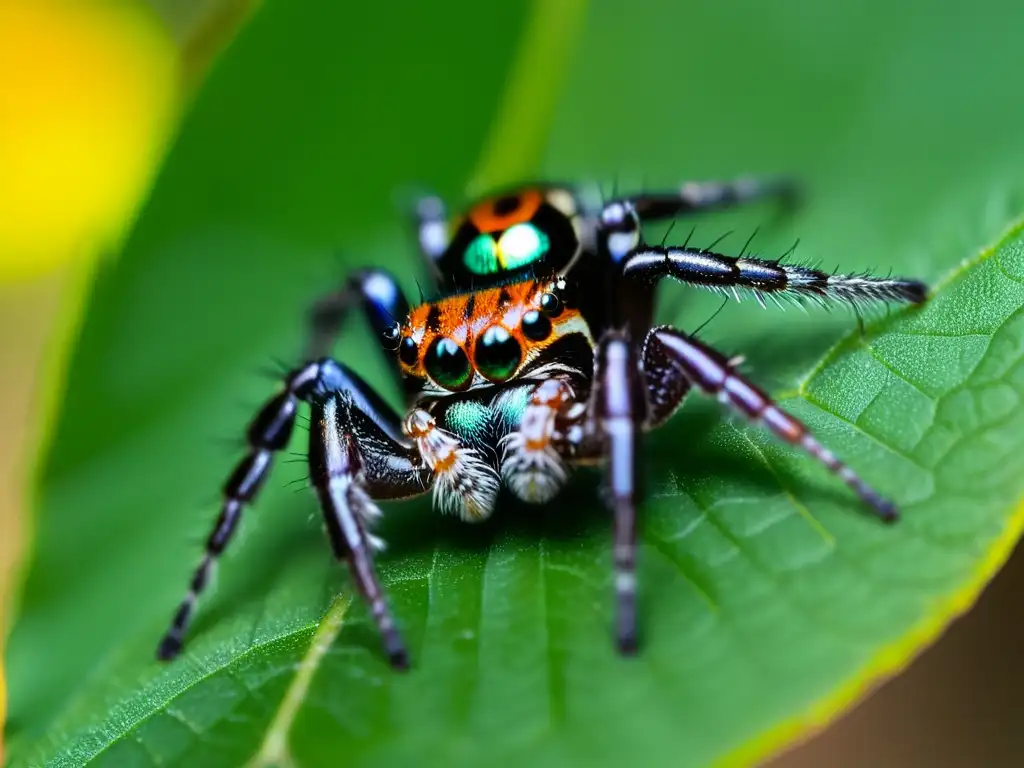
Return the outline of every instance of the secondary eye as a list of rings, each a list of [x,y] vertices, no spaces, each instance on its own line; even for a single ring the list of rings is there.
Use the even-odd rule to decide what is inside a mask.
[[[459,345],[449,338],[439,338],[434,341],[427,350],[425,361],[426,370],[429,376],[441,386],[450,390],[458,390],[464,388],[470,379],[471,373],[470,363],[465,353]]]
[[[552,326],[550,321],[546,315],[536,310],[530,310],[523,315],[522,322],[522,330],[524,335],[532,341],[538,342],[543,341],[549,337],[552,331]]]
[[[399,346],[399,357],[402,363],[409,367],[415,366],[418,359],[418,347],[416,343],[411,337],[407,336],[401,342]]]
[[[385,329],[382,335],[382,343],[385,349],[392,351],[398,351],[401,341],[401,329],[397,322]]]
[[[482,376],[492,381],[504,381],[513,375],[518,368],[522,355],[519,343],[506,329],[500,326],[490,326],[478,339],[475,349],[475,360],[477,368]]]
[[[543,294],[540,298],[540,306],[545,315],[549,317],[556,317],[561,314],[563,306],[562,302],[556,294],[548,292]]]

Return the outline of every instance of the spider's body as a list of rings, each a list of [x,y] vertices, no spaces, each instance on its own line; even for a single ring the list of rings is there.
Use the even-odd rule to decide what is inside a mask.
[[[896,507],[873,490],[797,422],[736,371],[733,362],[695,338],[669,326],[652,327],[655,289],[663,277],[732,293],[748,290],[764,305],[764,295],[847,301],[924,301],[925,286],[912,280],[830,275],[808,268],[681,247],[652,246],[643,241],[642,223],[792,191],[786,184],[746,180],[724,184],[689,184],[674,192],[618,199],[591,210],[574,191],[558,186],[528,186],[483,199],[449,223],[437,199],[424,199],[417,208],[419,241],[438,285],[440,298],[410,308],[391,274],[379,268],[353,273],[342,290],[315,306],[309,362],[288,374],[282,391],[265,405],[248,428],[249,451],[224,486],[225,502],[189,590],[161,644],[158,656],[170,659],[180,650],[187,625],[215,562],[268,473],[273,454],[288,444],[300,400],[312,405],[309,451],[310,472],[335,556],[348,562],[355,582],[369,604],[393,665],[404,668],[408,657],[374,572],[372,550],[381,544],[367,530],[380,512],[374,501],[433,493],[436,508],[474,522],[494,512],[502,485],[525,502],[542,503],[556,497],[575,465],[602,463],[607,465],[607,498],[614,517],[614,555],[618,646],[625,652],[636,647],[635,508],[640,436],[670,417],[693,387],[713,396],[825,464],[885,520],[895,519]],[[360,303],[407,395],[408,413],[397,414],[347,366],[327,356],[345,313]]]

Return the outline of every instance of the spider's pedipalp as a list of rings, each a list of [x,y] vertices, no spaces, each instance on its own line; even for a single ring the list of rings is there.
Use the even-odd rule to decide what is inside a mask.
[[[416,443],[419,452],[434,474],[434,504],[442,513],[455,514],[465,521],[476,522],[488,518],[493,511],[500,486],[498,475],[476,450],[461,443],[454,435],[438,426],[434,418],[425,410],[415,409],[406,418],[404,424],[405,433]]]
[[[518,498],[531,503],[541,503],[551,500],[561,489],[568,478],[568,471],[553,442],[556,431],[556,420],[562,410],[573,403],[573,391],[571,385],[564,379],[551,378],[541,382],[532,392],[518,429],[511,432],[502,440],[501,476],[506,485]]]

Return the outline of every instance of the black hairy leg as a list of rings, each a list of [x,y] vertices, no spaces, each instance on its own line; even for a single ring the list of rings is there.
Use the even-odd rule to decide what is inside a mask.
[[[798,200],[799,188],[795,181],[787,177],[762,177],[748,176],[726,181],[693,181],[685,183],[674,191],[646,193],[610,201],[604,208],[609,211],[616,205],[628,205],[636,212],[642,222],[671,218],[682,215],[714,210],[722,210],[764,198],[773,197],[790,204]],[[608,219],[614,218],[610,211]]]
[[[444,203],[438,196],[428,195],[417,200],[413,214],[420,252],[431,266],[444,254],[449,244],[448,216]]]
[[[897,506],[868,485],[859,475],[819,442],[804,424],[778,407],[769,396],[737,371],[733,362],[706,344],[673,328],[663,326],[651,330],[645,342],[644,360],[656,361],[663,371],[673,367],[677,375],[707,394],[712,395],[750,420],[760,423],[785,442],[800,447],[835,474],[849,487],[885,522],[894,522],[898,516]]]
[[[310,334],[305,359],[315,360],[330,354],[343,324],[353,307],[358,306],[365,316],[372,331],[387,353],[397,348],[398,339],[390,337],[395,324],[404,320],[409,311],[409,304],[392,274],[385,269],[374,268],[352,271],[340,289],[324,296],[314,303],[309,315]],[[399,375],[397,360],[394,354],[385,354],[395,374]]]
[[[809,299],[822,303],[832,300],[856,305],[877,302],[922,303],[926,297],[926,286],[919,281],[901,278],[886,278],[867,275],[847,275],[831,274],[807,267],[748,257],[732,257],[697,248],[644,245],[629,255],[622,264],[622,274],[625,279],[653,288],[661,279],[668,277],[684,283],[731,293],[738,299],[740,290],[751,292],[763,306],[764,296]]]
[[[366,533],[366,524],[379,514],[370,498],[395,498],[420,494],[430,487],[430,471],[421,460],[415,446],[404,438],[399,418],[364,381],[346,367],[328,358],[298,367],[286,377],[282,391],[265,404],[246,430],[249,449],[225,483],[222,510],[207,540],[199,566],[195,570],[186,593],[158,647],[157,656],[164,661],[176,657],[180,651],[197,602],[207,586],[218,559],[238,528],[245,507],[253,503],[271,468],[274,455],[288,444],[294,429],[299,402],[313,404],[309,456],[312,480],[319,496],[334,554],[348,562],[357,585],[368,601],[382,635],[391,662],[398,668],[406,664],[405,652],[383,600],[372,566],[371,547],[375,541]]]
[[[599,232],[601,243],[613,262],[618,263],[643,244],[642,227],[643,223],[714,210],[724,210],[763,198],[776,198],[791,209],[799,198],[799,188],[793,180],[785,177],[744,177],[724,182],[687,182],[676,190],[665,192],[652,192],[613,199],[603,206],[599,219]]]
[[[613,560],[616,603],[616,642],[621,653],[630,654],[637,650],[636,503],[639,493],[637,478],[637,465],[642,425],[646,419],[645,398],[635,345],[619,332],[608,332],[599,340],[596,351],[594,387],[591,394],[588,431],[595,437],[606,460],[606,498],[613,514]]]

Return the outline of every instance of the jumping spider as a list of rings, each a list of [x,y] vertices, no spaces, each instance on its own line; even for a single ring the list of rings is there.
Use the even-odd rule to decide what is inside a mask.
[[[526,502],[545,503],[560,491],[574,465],[605,463],[608,499],[613,515],[617,646],[623,654],[636,651],[635,488],[641,434],[666,422],[694,386],[822,462],[885,521],[896,519],[896,506],[876,492],[734,367],[735,363],[693,336],[672,327],[653,325],[655,289],[663,278],[722,291],[749,291],[763,306],[765,297],[859,302],[924,302],[927,286],[914,280],[826,274],[815,269],[683,246],[654,246],[643,240],[641,224],[771,196],[786,199],[794,189],[785,181],[747,179],[726,183],[689,183],[675,191],[622,198],[589,207],[577,191],[559,186],[525,186],[482,200],[449,223],[440,200],[428,197],[417,205],[418,239],[441,296],[411,309],[391,274],[381,268],[356,271],[339,291],[318,303],[312,314],[313,340],[306,363],[287,374],[282,390],[265,405],[247,428],[249,450],[224,485],[224,504],[189,588],[157,650],[160,660],[177,656],[194,608],[216,562],[270,470],[273,455],[289,443],[300,400],[312,406],[308,461],[334,555],[347,561],[354,581],[370,607],[392,667],[407,668],[409,658],[375,574],[372,551],[381,544],[367,530],[380,513],[375,501],[416,496],[432,489],[435,506],[470,522],[492,514],[501,485]],[[408,413],[397,414],[348,366],[326,356],[349,308],[359,303],[407,393]]]

